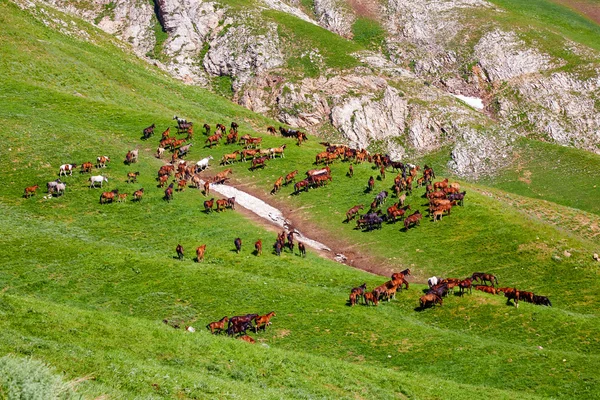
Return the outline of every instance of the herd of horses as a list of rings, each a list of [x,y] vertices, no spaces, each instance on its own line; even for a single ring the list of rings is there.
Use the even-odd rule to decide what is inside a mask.
[[[498,295],[503,293],[507,300],[507,305],[511,302],[517,308],[520,300],[539,305],[552,306],[548,297],[535,294],[531,292],[516,289],[516,287],[503,287],[497,288],[498,282],[497,277],[487,273],[476,272],[464,279],[432,277],[428,279],[428,289],[424,289],[424,293],[419,299],[419,310],[437,305],[443,306],[443,298],[447,297],[450,292],[455,293],[455,288],[459,289],[457,295],[461,296],[466,293],[472,293],[472,288],[489,294]],[[366,282],[360,286],[352,288],[349,297],[347,304],[351,306],[362,303],[367,306],[372,305],[376,306],[382,301],[390,301],[395,298],[397,292],[410,287],[406,279],[411,273],[410,269],[406,269],[400,272],[392,274],[391,279],[368,292]],[[473,283],[481,283],[479,286]]]
[[[234,316],[230,318],[226,316],[219,320],[210,323],[205,327],[213,334],[221,334],[224,332],[229,336],[238,336],[239,339],[251,343],[255,343],[255,340],[247,335],[248,330],[253,331],[257,333],[261,330],[266,331],[266,327],[272,324],[271,320],[276,314],[273,310],[265,315],[253,314]]]

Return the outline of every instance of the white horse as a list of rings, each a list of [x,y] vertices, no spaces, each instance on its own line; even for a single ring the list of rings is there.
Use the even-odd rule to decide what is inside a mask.
[[[428,279],[428,284],[430,288],[438,284],[438,283],[443,279],[435,276],[432,277]]]
[[[100,183],[100,187],[102,188],[103,181],[109,182],[108,181],[108,180],[105,176],[101,175],[97,175],[99,176],[92,176],[89,178],[90,186],[89,185],[90,188],[95,187],[93,188],[97,187],[95,185],[96,183]]]
[[[66,184],[64,183],[57,183],[54,187],[53,192],[57,194],[57,195],[61,195],[65,193],[64,192],[66,188]]]
[[[208,156],[201,160],[196,163],[196,171],[202,171],[207,168],[209,167],[209,160],[212,160],[213,158],[212,156]]]

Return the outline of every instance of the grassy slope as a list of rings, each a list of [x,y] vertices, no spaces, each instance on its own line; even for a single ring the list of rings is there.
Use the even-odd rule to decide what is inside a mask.
[[[552,310],[523,304],[518,310],[504,306],[504,300],[480,295],[448,299],[443,308],[416,313],[417,289],[401,294],[398,301],[373,309],[343,305],[349,288],[366,280],[370,287],[384,280],[310,255],[305,261],[286,253],[281,259],[266,255],[259,259],[250,255],[249,246],[258,236],[273,237],[232,213],[206,216],[198,211],[203,199],[195,190],[177,194],[174,203],[166,204],[151,177],[160,163],[149,155],[156,143],[139,144],[140,129],[153,121],[164,128],[174,112],[198,121],[239,121],[247,132],[250,122],[262,127],[268,122],[204,92],[171,81],[107,44],[103,35],[96,35],[100,48],[53,33],[10,4],[1,3],[0,70],[6,78],[0,84],[4,107],[0,111],[0,136],[5,144],[0,164],[9,185],[0,194],[2,225],[11,227],[1,239],[0,256],[5,260],[1,274],[2,351],[28,354],[49,361],[73,378],[90,374],[96,378],[82,384],[82,392],[91,396],[107,393],[119,398],[140,395],[203,397],[212,391],[222,397],[233,397],[264,390],[258,397],[362,397],[471,398],[493,395],[502,398],[539,396],[586,397],[597,383],[598,351],[597,297],[590,291],[597,278],[580,254],[553,266],[538,250],[526,248],[513,263],[504,261],[502,279],[548,293],[557,305]],[[520,243],[538,235],[546,245],[565,236],[544,225],[511,217],[513,211],[481,195],[440,225],[425,224],[410,239],[388,226],[371,236],[343,227],[344,236],[381,242],[376,249],[402,257],[402,264],[415,262],[420,273],[466,273],[513,253]],[[97,205],[99,191],[88,191],[84,177],[69,178],[66,197],[43,202],[40,195],[30,200],[20,198],[23,187],[53,179],[60,163],[88,161],[101,154],[111,155],[108,190],[117,187],[130,192],[141,185],[148,189],[143,204]],[[273,331],[261,336],[271,346],[270,350],[203,334],[187,335],[160,324],[162,318],[179,319],[199,327],[226,314],[277,310]],[[253,174],[236,165],[236,175],[251,176],[265,188],[277,171],[307,166],[318,146],[313,142],[301,151],[291,147],[286,159],[276,161],[264,171]],[[329,195],[336,200],[356,195],[358,184],[338,183],[346,166],[336,166],[336,185],[289,200],[293,206]],[[440,269],[441,261],[448,258],[439,241],[450,236],[462,219],[466,231],[491,219],[500,218],[478,234],[467,233],[468,242],[449,241],[445,248],[454,253],[456,269]],[[202,265],[172,260],[175,243],[182,242],[189,253],[193,246],[208,242],[207,261]],[[140,163],[130,168],[119,163],[127,149],[139,146],[143,150]],[[315,207],[316,215],[339,231],[340,219],[326,207]],[[247,245],[241,256],[232,254],[229,243],[239,235]],[[140,170],[141,184],[128,186],[124,182],[125,171]],[[523,261],[534,264],[528,273],[508,269]],[[192,152],[194,160],[210,153],[197,142]],[[511,236],[496,244],[498,254],[488,249],[501,232]],[[358,168],[356,181],[363,182],[370,172],[366,166]],[[560,287],[546,277],[545,267],[561,278]],[[336,201],[336,211],[344,210],[354,197]],[[587,244],[567,236],[567,244],[584,248]],[[216,158],[228,148],[222,147],[210,152]],[[280,144],[283,139],[267,138],[268,144]],[[424,253],[413,252],[417,242]],[[404,247],[390,250],[390,242]],[[480,259],[468,255],[480,251]]]

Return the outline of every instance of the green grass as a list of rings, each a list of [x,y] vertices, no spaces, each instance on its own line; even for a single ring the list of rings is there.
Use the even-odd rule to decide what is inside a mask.
[[[597,267],[588,258],[596,243],[553,227],[485,194],[484,185],[469,185],[466,205],[439,223],[423,221],[421,227],[406,233],[391,225],[372,233],[354,231],[341,221],[348,206],[372,199],[361,191],[372,171],[368,165],[357,166],[355,179],[344,178],[347,164],[333,165],[334,183],[293,198],[288,187],[272,198],[298,214],[365,253],[380,256],[394,271],[410,265],[419,280],[431,274],[463,276],[478,269],[497,273],[503,282],[551,296],[553,309],[524,304],[518,309],[506,305],[503,298],[479,294],[447,298],[443,307],[415,312],[423,285],[414,285],[392,302],[375,307],[346,307],[348,289],[365,281],[371,288],[387,279],[326,260],[311,252],[305,260],[286,251],[280,258],[268,253],[275,235],[236,212],[206,214],[201,211],[204,198],[193,188],[177,194],[171,203],[165,203],[153,177],[162,162],[152,156],[159,138],[141,142],[141,129],[155,121],[158,133],[171,124],[174,113],[197,123],[238,121],[242,133],[254,133],[273,123],[208,92],[178,83],[110,44],[111,39],[90,27],[96,46],[56,33],[11,3],[0,3],[0,72],[4,78],[0,82],[0,137],[3,143],[0,165],[5,183],[0,195],[0,224],[5,228],[0,239],[0,353],[31,357],[50,365],[84,397],[135,398],[454,398],[592,398],[599,383]],[[100,190],[88,189],[86,175],[68,177],[65,197],[43,200],[41,191],[32,199],[22,199],[23,187],[55,179],[60,163],[94,161],[99,154],[112,157],[104,172],[110,180],[103,190],[118,188],[125,193],[144,186],[147,195],[141,203],[98,205]],[[280,173],[311,168],[315,153],[322,148],[313,137],[300,149],[287,139],[265,136],[265,147],[288,143],[286,158],[270,162],[264,171],[249,172],[247,163],[233,166],[235,178],[266,193]],[[262,342],[254,346],[231,339],[209,336],[202,327],[223,315],[278,312],[267,332],[253,335]],[[217,160],[233,146],[205,149],[199,129],[189,159],[196,160],[210,154]],[[122,163],[127,149],[140,148],[140,162],[129,167]],[[193,335],[162,324],[164,318],[198,328]],[[194,247],[206,242],[206,260],[201,264],[191,261]],[[253,242],[260,237],[265,241],[265,254],[258,258],[251,253]],[[127,171],[140,171],[139,184],[124,183]],[[184,245],[187,257],[183,262],[174,259],[176,243]],[[233,238],[240,236],[245,244],[240,255],[233,253]],[[430,157],[439,173],[446,156],[442,153]],[[553,259],[565,249],[571,250],[572,258]],[[391,183],[391,177],[377,184],[378,191]],[[417,191],[410,201],[420,207]]]
[[[350,54],[365,48],[360,45],[352,41],[343,38],[325,29],[307,22],[285,13],[272,10],[265,10],[262,14],[266,19],[275,21],[278,25],[280,34],[285,47],[289,50],[288,56],[298,59],[305,53],[307,49],[315,49],[319,51],[327,68],[340,69],[347,69],[360,65],[359,61]]]
[[[386,35],[384,30],[378,22],[367,18],[357,18],[352,27],[353,40],[366,48],[370,48],[376,50],[381,50],[385,42]]]
[[[518,0],[491,0],[492,3],[509,12],[500,14],[497,18],[513,25],[522,26],[529,26],[553,32],[597,50],[600,50],[600,42],[598,38],[600,34],[600,26],[572,10],[568,8],[548,0],[534,0],[525,2]],[[552,51],[552,46],[544,49]],[[537,29],[531,29],[534,33]],[[555,49],[563,48],[560,46]]]

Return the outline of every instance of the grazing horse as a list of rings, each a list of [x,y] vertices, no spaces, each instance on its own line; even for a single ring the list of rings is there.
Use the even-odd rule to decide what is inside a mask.
[[[514,306],[518,308],[518,303],[520,295],[519,291],[515,288],[502,288],[505,296],[507,299],[507,305],[510,304],[510,300],[512,299],[514,304]]]
[[[347,211],[346,216],[346,222],[349,222],[358,214],[359,210],[363,209],[364,207],[364,205],[360,204],[362,205],[356,205]]]
[[[388,192],[386,191],[381,191],[375,198],[375,202],[376,202],[378,206],[384,204],[388,196]]]
[[[374,189],[375,184],[375,180],[374,180],[373,176],[371,176],[368,181],[368,191],[373,191]]]
[[[241,237],[240,239],[239,237],[234,240],[234,245],[236,249],[236,253],[239,254],[241,250],[242,242]]]
[[[222,333],[225,328],[225,323],[229,322],[229,318],[226,316],[220,320],[216,322],[212,322],[207,325],[206,328],[210,330],[212,335],[213,334]]]
[[[262,239],[260,239],[254,244],[255,249],[255,253],[258,257],[258,255],[262,255]]]
[[[302,242],[298,242],[298,247],[300,254],[302,257],[306,257],[306,250],[305,246]]]
[[[379,293],[375,291],[371,291],[373,292],[367,292],[363,294],[364,303],[368,306],[369,302],[376,306],[378,305],[379,297]]]
[[[237,333],[243,332],[245,334],[247,329],[252,327],[252,321],[258,317],[258,314],[248,314],[244,316],[235,316],[229,319],[228,323],[227,334],[232,336]]]
[[[164,192],[165,194],[164,199],[167,201],[171,201],[173,197],[174,188],[173,190],[174,185],[172,182]]]
[[[204,205],[205,212],[208,213],[212,211],[213,209],[214,202],[214,198],[212,198],[209,200],[204,201],[203,205]]]
[[[143,129],[143,135],[144,139],[146,139],[150,138],[150,136],[154,134],[155,124],[153,123],[152,125],[148,127]]]
[[[77,164],[64,164],[59,167],[59,177],[63,175],[65,175],[65,177],[68,173],[71,177],[73,171],[77,166]]]
[[[103,192],[100,197],[100,204],[104,204],[107,202],[108,202],[112,203],[115,198],[118,194],[118,189],[115,189],[115,190],[108,192]]]
[[[468,288],[469,293],[472,293],[472,280],[471,278],[467,278],[459,282],[459,284],[458,284],[461,296]]]
[[[206,122],[203,126],[204,130],[205,130],[205,134],[206,136],[210,136],[210,132],[211,128]]]
[[[93,167],[94,167],[92,163],[90,162],[84,162],[81,166],[81,173],[91,173]]]
[[[251,170],[255,171],[254,170],[259,167],[265,167],[266,163],[268,157],[264,156],[262,157],[253,159],[252,162],[251,166]]]
[[[106,163],[110,162],[110,158],[107,156],[100,156],[98,157],[97,158],[97,165],[96,163],[97,168],[104,168],[106,167]]]
[[[292,182],[295,181],[295,178],[298,173],[298,170],[294,170],[286,175],[285,177],[285,181],[284,185],[288,186],[287,185]]]
[[[119,193],[118,196],[118,200],[117,200],[119,203],[126,202],[126,199],[128,195],[127,193]]]
[[[422,219],[422,215],[419,210],[418,210],[409,216],[405,218],[404,223],[405,230],[408,230],[411,225],[416,226],[420,224],[420,220]]]
[[[544,296],[534,295],[534,301],[533,299],[534,304],[539,305],[549,306],[551,307],[552,305],[548,297]]]
[[[126,154],[125,163],[126,164],[131,164],[137,162],[138,158],[138,151],[136,148],[135,150],[131,150]]]
[[[494,287],[494,280],[497,285],[498,281],[495,275],[484,273],[476,272],[472,274],[471,279],[476,282],[480,282],[484,284],[487,282],[491,283],[491,286]]]
[[[100,187],[102,187],[102,182],[108,182],[108,178],[107,178],[103,175],[97,175],[93,176],[89,176],[91,177],[87,180],[90,182],[90,189],[96,187],[96,183],[100,183]]]
[[[365,294],[367,286],[366,283],[363,283],[363,284],[357,287],[351,289],[351,305],[355,305],[352,302],[352,298],[353,294],[355,296],[355,300],[358,299],[360,299]]]
[[[300,193],[300,189],[304,189],[304,191],[308,191],[308,187],[310,186],[310,182],[308,179],[304,179],[300,181],[296,183],[295,182],[294,189],[295,189],[294,193]]]
[[[439,189],[443,189],[448,187],[448,178],[447,178],[442,181],[434,183],[434,189],[438,190]]]
[[[176,247],[176,250],[178,257],[179,260],[183,260],[184,256],[184,249],[182,245],[180,244],[179,243]]]
[[[137,177],[138,177],[140,173],[138,172],[128,172],[127,175],[127,183],[136,183]]]
[[[255,322],[255,333],[258,333],[258,329],[262,328],[264,332],[265,330],[266,332],[266,326],[271,324],[270,319],[275,316],[276,316],[276,312],[272,311],[267,314],[263,316],[260,316],[256,317]]]
[[[420,308],[423,309],[428,306],[433,306],[439,303],[441,307],[443,305],[443,301],[441,297],[436,294],[432,293],[431,293],[420,297],[419,304],[420,302]]]
[[[283,245],[282,241],[278,240],[274,243],[273,247],[276,255],[279,256],[281,255],[281,252],[283,248]]]
[[[267,133],[273,135],[277,134],[276,133],[276,129],[272,126],[268,126],[267,129]]]
[[[485,293],[492,294],[499,294],[500,292],[493,287],[492,287],[485,285],[477,285],[476,284],[475,289],[481,291]]]
[[[24,193],[24,197],[27,198],[32,197],[30,196],[35,195],[36,191],[39,187],[39,185],[32,185],[34,186],[26,187]]]
[[[162,175],[164,176],[160,176],[158,180],[159,180],[159,182],[158,186],[162,188],[167,182],[169,178],[169,176],[167,175]]]
[[[141,201],[143,197],[144,191],[144,189],[142,188],[133,193],[133,196],[134,200],[139,201]]]
[[[357,299],[361,298],[355,293],[350,293],[348,303],[349,301],[350,306],[354,306],[357,302]]]
[[[219,199],[217,200],[216,201],[216,211],[219,212],[223,211],[227,208],[228,204],[228,200],[226,199]]]
[[[200,245],[202,246],[197,247],[196,252],[197,255],[196,262],[200,262],[203,261],[206,248],[206,244]]]

